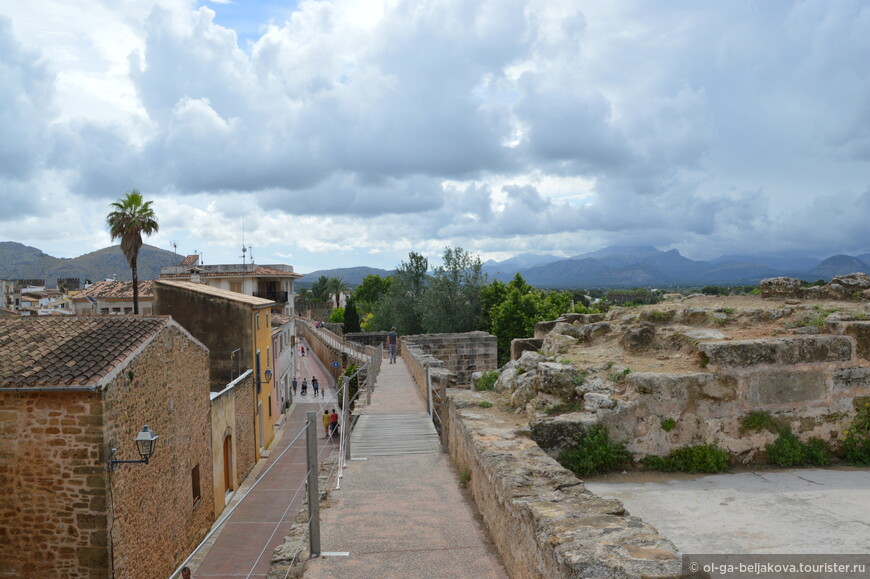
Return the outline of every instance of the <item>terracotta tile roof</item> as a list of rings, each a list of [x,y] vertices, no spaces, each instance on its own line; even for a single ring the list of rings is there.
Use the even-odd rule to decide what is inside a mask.
[[[95,283],[89,287],[75,294],[74,299],[78,301],[84,300],[88,297],[99,299],[125,299],[132,300],[133,294],[133,286],[132,281],[103,281]],[[153,280],[139,281],[138,287],[140,299],[146,299],[153,298]]]
[[[208,277],[226,278],[229,277],[271,277],[294,278],[294,279],[303,277],[303,275],[297,273],[289,272],[263,267],[258,267],[254,270],[224,271],[211,271],[205,270],[198,273],[201,278]],[[192,275],[188,272],[183,273],[160,273],[160,279],[189,279]]]
[[[193,266],[198,264],[199,257],[196,253],[192,255],[187,255],[184,259],[179,265],[184,266]]]
[[[168,317],[52,317],[0,317],[0,390],[5,387],[70,386],[95,385],[114,368],[122,362],[151,336],[171,322]]]
[[[282,314],[276,313],[272,313],[271,318],[271,324],[273,328],[279,328],[293,319],[293,317]]]
[[[245,303],[255,306],[267,306],[274,305],[276,302],[267,299],[256,297],[211,286],[201,283],[197,283],[186,281],[181,281],[161,279],[154,280],[158,287],[163,285],[193,291],[218,297],[233,301]]]

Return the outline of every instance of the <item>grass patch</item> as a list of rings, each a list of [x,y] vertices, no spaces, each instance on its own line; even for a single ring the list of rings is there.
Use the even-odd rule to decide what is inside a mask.
[[[706,444],[683,447],[675,450],[665,457],[653,456],[646,456],[642,462],[647,469],[668,472],[711,473],[723,472],[728,469],[730,458],[728,452],[712,444]]]
[[[475,391],[489,391],[494,389],[495,382],[498,380],[499,375],[498,371],[485,371],[477,380],[475,384]]]
[[[821,314],[819,315],[806,317],[796,320],[785,325],[786,328],[815,327],[821,328],[825,327],[827,323],[825,317],[826,319],[827,314]]]
[[[774,434],[779,434],[782,428],[778,421],[766,411],[754,411],[741,418],[739,432],[742,435],[748,432],[766,430]]]
[[[485,400],[478,403],[479,407],[484,408],[490,408],[494,405],[490,402]]]
[[[623,382],[627,376],[633,372],[633,370],[629,368],[626,368],[620,372],[616,372],[609,375],[608,378],[610,381],[617,382]]]
[[[676,421],[672,418],[669,417],[661,420],[660,424],[662,428],[665,432],[669,432],[676,427]]]
[[[615,443],[610,440],[606,426],[596,425],[589,428],[585,435],[579,435],[575,436],[576,444],[573,448],[564,450],[559,457],[559,462],[564,466],[579,476],[584,476],[616,470],[629,461],[631,457],[623,443]]]
[[[467,488],[467,487],[471,480],[472,474],[469,468],[464,468],[459,471],[458,475],[461,488]]]

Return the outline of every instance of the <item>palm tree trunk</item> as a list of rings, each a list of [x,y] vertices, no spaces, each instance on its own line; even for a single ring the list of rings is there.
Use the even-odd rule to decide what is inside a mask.
[[[138,304],[138,281],[137,264],[135,259],[131,263],[132,276],[133,290],[133,311],[134,315],[138,315],[139,311]]]

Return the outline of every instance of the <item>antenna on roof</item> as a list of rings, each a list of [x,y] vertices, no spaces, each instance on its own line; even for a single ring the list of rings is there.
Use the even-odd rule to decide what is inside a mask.
[[[177,242],[173,241],[170,242],[170,243],[176,256],[177,256]]]
[[[242,219],[242,247],[241,249],[242,253],[241,257],[243,266],[246,263],[246,255],[247,249],[245,245],[245,235],[244,216]]]

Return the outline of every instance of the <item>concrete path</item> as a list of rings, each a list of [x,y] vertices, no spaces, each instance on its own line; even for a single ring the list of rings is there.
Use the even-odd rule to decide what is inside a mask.
[[[339,490],[331,491],[330,500],[333,504],[321,511],[321,545],[324,556],[309,561],[304,574],[307,579],[334,578],[370,579],[421,577],[429,579],[446,578],[508,578],[476,515],[475,508],[464,499],[458,480],[447,455],[441,453],[437,444],[398,454],[385,453],[381,447],[364,457],[365,445],[355,452],[354,445],[358,431],[351,436],[351,451],[356,460],[349,462]],[[364,409],[368,424],[379,419],[388,422],[411,420],[425,414],[426,408],[401,357],[396,364],[384,363],[372,397],[372,404]]]
[[[196,579],[236,579],[241,578],[264,579],[268,571],[271,557],[275,547],[283,543],[285,536],[302,506],[305,493],[303,484],[307,473],[306,446],[304,431],[307,411],[323,412],[323,408],[336,406],[334,382],[321,363],[306,345],[306,356],[298,358],[298,379],[316,377],[321,387],[326,387],[325,397],[315,399],[309,386],[308,396],[297,396],[289,414],[268,451],[268,457],[260,460],[246,480],[239,487],[228,508],[240,503],[229,518],[189,564]],[[321,461],[330,456],[337,445],[318,438],[318,453]],[[318,434],[322,427],[318,421]]]
[[[835,554],[870,553],[870,469],[800,469],[716,475],[651,483],[623,483],[589,482],[587,488],[600,496],[620,499],[629,512],[655,527],[684,553],[726,554],[731,553],[762,554]]]

